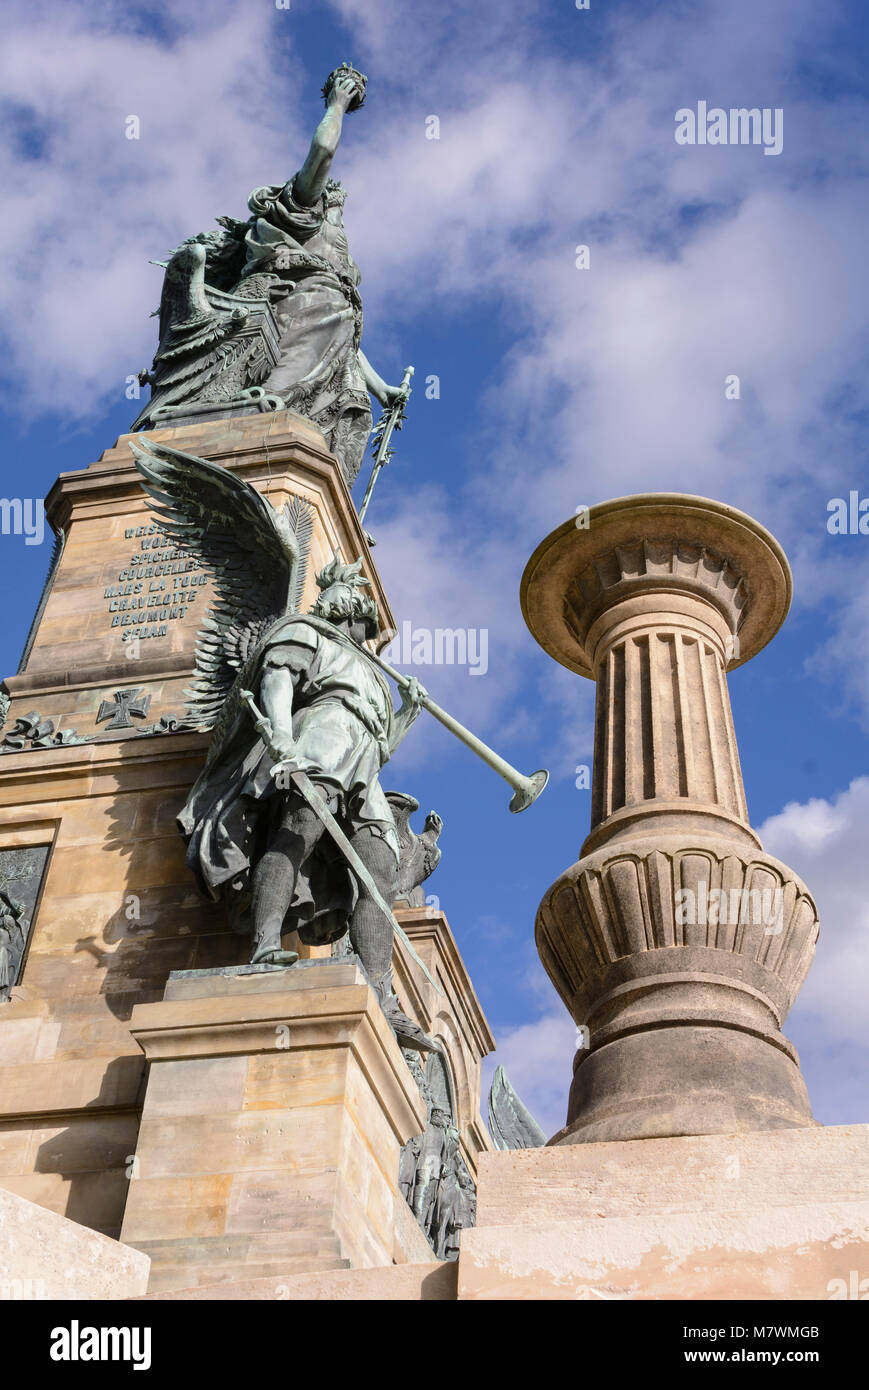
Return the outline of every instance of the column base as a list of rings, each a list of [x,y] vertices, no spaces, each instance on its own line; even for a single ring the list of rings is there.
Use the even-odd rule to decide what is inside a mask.
[[[682,1025],[642,1031],[617,1038],[589,1053],[579,1053],[569,1100],[568,1125],[548,1142],[552,1145],[799,1128],[814,1124],[806,1087],[792,1046],[779,1034],[780,1043],[733,1028],[718,1026]]]

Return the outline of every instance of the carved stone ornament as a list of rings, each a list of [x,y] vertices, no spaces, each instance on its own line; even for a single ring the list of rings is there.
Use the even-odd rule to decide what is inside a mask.
[[[56,731],[53,719],[44,719],[37,711],[32,711],[26,715],[19,717],[0,745],[0,754],[9,754],[23,751],[82,744],[94,741],[93,736],[79,735],[76,730],[68,728]]]

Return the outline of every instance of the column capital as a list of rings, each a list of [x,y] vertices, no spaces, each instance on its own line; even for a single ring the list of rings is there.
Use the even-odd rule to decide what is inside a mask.
[[[600,619],[628,599],[647,599],[637,606],[666,618],[667,600],[693,596],[720,616],[732,638],[727,662],[728,670],[745,663],[771,640],[787,616],[792,594],[792,577],[782,546],[756,521],[736,509],[710,499],[681,494],[650,493],[611,500],[592,507],[585,516],[566,522],[543,540],[527,563],[520,589],[523,617],[536,640],[560,665],[594,679],[596,650],[603,629]],[[690,605],[675,603],[676,612],[690,612]]]

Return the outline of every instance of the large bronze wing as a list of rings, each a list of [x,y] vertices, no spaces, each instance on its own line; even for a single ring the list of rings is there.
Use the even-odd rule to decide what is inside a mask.
[[[130,445],[154,512],[176,547],[199,561],[212,579],[216,596],[198,631],[194,676],[188,692],[187,726],[219,732],[227,718],[227,697],[259,645],[262,636],[275,621],[299,607],[313,521],[313,508],[297,496],[279,513],[263,495],[237,475],[217,464],[143,437]]]
[[[276,359],[274,347],[268,348],[270,305],[249,286],[238,286],[245,260],[244,223],[222,217],[223,230],[199,234],[186,240],[164,261],[153,262],[165,269],[159,313],[159,343],[150,372],[139,377],[151,383],[151,397],[131,426],[133,431],[157,427],[162,410],[200,402],[228,400],[265,380]]]
[[[546,1136],[512,1087],[503,1066],[498,1066],[495,1071],[488,1101],[488,1128],[496,1149],[505,1150],[540,1147],[546,1145]]]

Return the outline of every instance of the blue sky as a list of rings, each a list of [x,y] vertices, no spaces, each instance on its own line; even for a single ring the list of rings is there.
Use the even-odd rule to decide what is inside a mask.
[[[147,263],[224,212],[244,217],[249,189],[293,174],[322,110],[318,89],[329,70],[346,57],[370,76],[366,107],[348,118],[334,172],[349,190],[344,223],[363,276],[366,354],[389,381],[413,362],[417,384],[395,463],[380,483],[368,520],[395,612],[415,626],[487,629],[487,674],[447,666],[419,671],[433,695],[524,770],[549,766],[553,784],[532,811],[510,817],[506,787],[428,720],[404,745],[387,780],[444,816],[443,863],[430,885],[446,911],[514,1082],[549,1132],[563,1123],[575,1031],[538,963],[532,935],[536,904],[552,880],[575,859],[589,825],[589,794],[575,787],[575,766],[591,761],[593,687],[551,663],[523,628],[518,579],[535,544],[581,505],[641,490],[682,490],[716,497],[753,513],[784,543],[795,572],[795,603],[782,634],[730,682],[751,818],[767,848],[802,873],[822,909],[818,957],[786,1030],[798,1046],[817,1118],[831,1124],[867,1118],[869,931],[869,537],[828,534],[827,500],[869,490],[867,442],[867,12],[864,5],[809,0],[596,1],[582,12],[570,0],[416,3],[406,0],[212,4],[10,3],[4,9],[2,277],[4,496],[44,496],[58,472],[87,466],[126,429],[139,407],[124,397],[125,378],[151,362],[160,273]],[[783,108],[784,149],[676,145],[674,113],[698,103]],[[51,551],[1,536],[0,577],[7,594],[0,666],[15,671]],[[741,399],[725,400],[724,378],[739,374]],[[140,117],[140,140],[124,139],[127,115]],[[576,269],[576,245],[590,246],[590,270]],[[439,377],[439,398],[426,400],[424,379]],[[425,138],[429,116],[438,116],[440,139]]]

